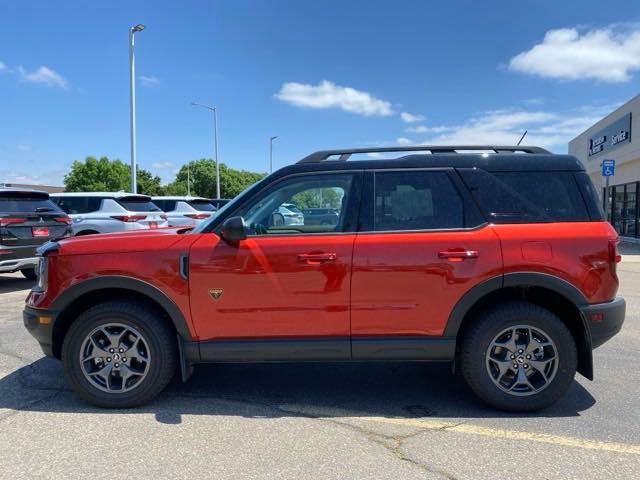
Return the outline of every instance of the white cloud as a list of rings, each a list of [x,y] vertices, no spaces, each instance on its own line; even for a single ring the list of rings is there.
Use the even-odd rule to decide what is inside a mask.
[[[616,107],[608,105],[584,107],[564,112],[534,111],[506,109],[483,112],[458,125],[453,125],[434,127],[430,129],[432,135],[420,142],[413,142],[418,144],[453,145],[515,145],[525,130],[529,130],[522,144],[539,146],[559,152],[566,152],[568,141],[592,125]]]
[[[6,64],[1,61],[0,62],[0,71],[3,71],[7,69]]]
[[[402,112],[401,111],[400,116],[403,122],[407,123],[411,123],[420,122],[425,120],[425,116],[420,114],[413,114],[406,112]]]
[[[349,87],[340,86],[325,80],[316,85],[305,84],[294,82],[288,82],[283,84],[279,92],[274,95],[277,99],[296,106],[315,109],[321,109],[338,108],[348,112],[368,116],[389,116],[394,114],[390,102],[376,98],[369,93]]]
[[[152,163],[153,168],[161,169],[165,169],[170,168],[174,166],[174,163],[170,161],[163,161],[159,162]]]
[[[410,139],[403,137],[399,137],[398,139],[397,137],[396,143],[401,146],[406,146],[414,144],[415,142]]]
[[[18,74],[23,81],[66,89],[68,88],[68,84],[67,80],[54,70],[43,65],[32,71],[26,71],[21,64],[18,68]]]
[[[138,77],[138,78],[142,86],[149,87],[156,87],[160,85],[160,80],[158,77],[154,76],[142,76],[142,75]]]
[[[417,125],[419,126],[414,126],[406,128],[406,131],[412,133],[425,133],[429,132],[429,128],[423,125]]]
[[[625,82],[630,80],[632,71],[640,69],[640,30],[627,28],[620,25],[612,25],[606,28],[581,31],[577,28],[565,28],[547,31],[542,42],[535,45],[529,50],[520,53],[510,60],[509,69],[513,71],[551,78],[573,80],[589,78],[607,82]]]

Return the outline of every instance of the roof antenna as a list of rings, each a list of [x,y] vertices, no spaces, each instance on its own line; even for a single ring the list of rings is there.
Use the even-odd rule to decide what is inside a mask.
[[[528,131],[529,130],[525,130],[523,134],[517,144],[518,147],[520,145],[522,141],[525,137]]]

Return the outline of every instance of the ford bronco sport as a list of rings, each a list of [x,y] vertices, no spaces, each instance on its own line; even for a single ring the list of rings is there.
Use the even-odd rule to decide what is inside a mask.
[[[260,180],[195,229],[162,229],[65,239],[42,246],[38,282],[25,301],[24,322],[46,354],[63,360],[66,379],[81,398],[102,407],[133,407],[149,401],[162,391],[177,371],[186,381],[194,365],[203,362],[348,361],[451,361],[477,396],[494,407],[514,411],[534,411],[558,402],[572,382],[576,371],[593,380],[592,350],[620,331],[625,316],[625,301],[617,296],[617,232],[604,220],[594,188],[581,163],[573,156],[552,154],[542,148],[490,146],[426,147],[319,151]],[[339,213],[337,222],[327,225],[284,224],[273,220],[279,207],[288,202],[304,208],[335,208]],[[410,152],[393,159],[352,160],[351,155],[375,152]]]

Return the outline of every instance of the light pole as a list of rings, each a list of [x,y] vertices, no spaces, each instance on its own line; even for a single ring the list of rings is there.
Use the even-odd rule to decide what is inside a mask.
[[[273,171],[273,140],[277,139],[279,137],[277,136],[271,136],[270,139],[269,162],[269,166],[270,168],[269,173],[272,173]]]
[[[136,170],[137,166],[136,157],[136,134],[135,91],[135,68],[134,45],[134,39],[135,33],[143,31],[146,25],[138,24],[137,25],[129,27],[129,72],[130,76],[129,80],[130,90],[130,145],[131,167],[131,193],[137,193],[137,187]]]
[[[207,109],[213,113],[214,140],[215,159],[216,175],[216,198],[220,200],[220,183],[219,166],[218,153],[217,118],[217,106],[210,106],[193,102],[192,103],[193,106],[199,106]]]

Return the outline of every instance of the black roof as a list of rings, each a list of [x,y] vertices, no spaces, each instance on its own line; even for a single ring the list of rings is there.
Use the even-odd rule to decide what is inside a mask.
[[[434,168],[479,168],[489,171],[585,171],[583,164],[574,156],[562,154],[554,154],[538,147],[514,146],[422,146],[416,147],[345,149],[321,151],[309,155],[295,164],[283,168],[277,173],[282,175],[297,172],[310,172],[331,170],[421,168],[429,167]],[[412,152],[395,158],[354,160],[349,160],[352,154],[370,153],[395,152],[401,153]],[[432,153],[412,153],[427,151]]]

